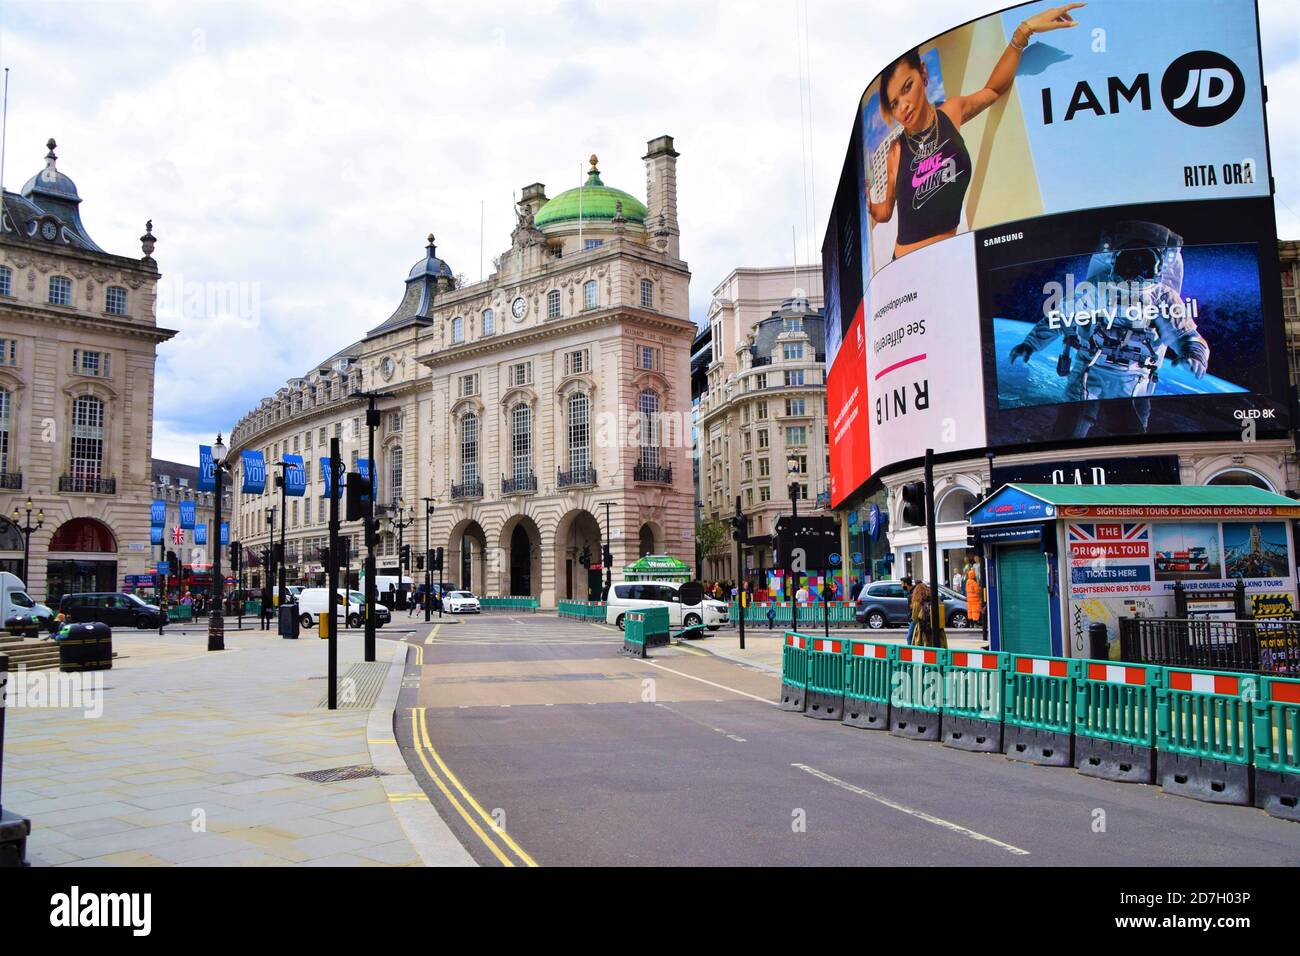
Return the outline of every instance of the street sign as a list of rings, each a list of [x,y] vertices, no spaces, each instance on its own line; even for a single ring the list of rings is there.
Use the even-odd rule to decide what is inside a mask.
[[[863,563],[864,557],[861,552],[853,552],[851,556],[852,560],[855,565],[859,565]]]
[[[834,568],[839,566],[841,562],[841,555],[837,553],[832,553],[829,557],[830,566]]]

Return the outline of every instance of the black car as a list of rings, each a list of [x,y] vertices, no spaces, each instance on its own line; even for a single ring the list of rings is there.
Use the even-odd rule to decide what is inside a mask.
[[[910,616],[910,601],[901,583],[897,581],[878,581],[866,585],[860,594],[855,609],[855,619],[870,629],[879,629],[887,627],[907,627]],[[947,627],[962,628],[967,627],[966,599],[948,588],[940,586]]]
[[[156,606],[148,604],[134,595],[118,592],[66,594],[60,599],[59,610],[65,621],[76,623],[100,622],[112,627],[135,627],[141,629],[162,628],[166,622],[166,614]]]

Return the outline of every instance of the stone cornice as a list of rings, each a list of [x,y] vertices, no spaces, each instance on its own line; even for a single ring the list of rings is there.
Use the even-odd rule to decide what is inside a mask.
[[[146,325],[104,315],[95,315],[77,311],[71,307],[61,308],[43,308],[22,303],[0,300],[0,313],[6,312],[33,321],[68,328],[84,329],[88,326],[111,335],[128,336],[153,340],[157,344],[168,340],[178,334],[178,330],[164,328],[154,325]]]
[[[690,332],[693,340],[695,326],[691,320],[672,317],[648,310],[625,307],[616,307],[590,311],[571,318],[554,320],[527,327],[518,331],[491,336],[458,346],[419,356],[416,360],[430,369],[462,363],[466,360],[483,357],[518,346],[555,338],[560,335],[591,330],[630,321],[640,325],[669,332]]]
[[[273,422],[260,431],[255,431],[236,442],[232,439],[230,447],[231,452],[261,445],[281,439],[281,432],[285,433],[283,437],[289,437],[295,432],[318,427],[323,423],[350,416],[336,414],[342,410],[363,411],[368,407],[368,398],[348,394],[340,399],[302,411]],[[417,397],[422,385],[417,378],[384,388],[394,397],[377,401],[377,410],[381,413],[405,409],[405,398]]]
[[[30,240],[14,235],[4,235],[0,240],[0,248],[10,247],[34,254],[60,259],[79,259],[86,262],[134,272],[147,279],[158,279],[161,275],[153,261],[146,265],[144,259],[134,259],[109,253],[101,253],[69,246],[56,247],[47,242]]]

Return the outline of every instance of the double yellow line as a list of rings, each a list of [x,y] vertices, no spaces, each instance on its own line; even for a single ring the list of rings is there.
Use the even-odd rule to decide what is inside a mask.
[[[506,851],[507,848],[524,866],[535,867],[539,866],[483,808],[447,766],[433,746],[428,732],[425,708],[413,708],[411,712],[412,724],[412,735],[416,751],[427,773],[448,801],[474,833],[504,866],[513,867],[517,864]],[[466,804],[482,820],[483,827],[466,808]]]

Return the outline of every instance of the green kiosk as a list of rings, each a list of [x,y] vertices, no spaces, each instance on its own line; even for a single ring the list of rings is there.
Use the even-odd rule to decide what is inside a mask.
[[[1119,618],[1174,616],[1177,595],[1208,610],[1241,580],[1248,598],[1290,615],[1297,606],[1293,519],[1300,518],[1300,502],[1251,486],[1007,484],[980,501],[967,514],[985,561],[990,650],[1064,657],[1089,657],[1089,631],[1103,624],[1113,651],[1118,649]]]

